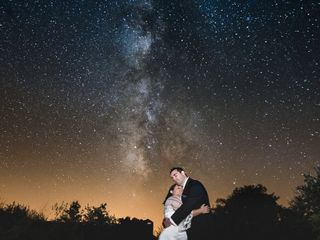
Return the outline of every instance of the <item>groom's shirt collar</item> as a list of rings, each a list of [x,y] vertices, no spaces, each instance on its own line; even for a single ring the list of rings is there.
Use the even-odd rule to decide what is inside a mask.
[[[184,189],[189,178],[190,177],[187,177],[182,186],[183,188]]]

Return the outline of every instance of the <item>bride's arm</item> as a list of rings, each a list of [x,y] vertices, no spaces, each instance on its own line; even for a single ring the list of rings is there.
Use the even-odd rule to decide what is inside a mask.
[[[181,203],[182,202],[178,202],[178,200],[174,198],[170,197],[166,200],[164,207],[164,214],[165,218],[170,218],[174,213],[176,209],[180,207]]]
[[[201,214],[209,213],[210,211],[210,207],[204,204],[200,207],[200,208],[192,210],[190,214],[185,218],[182,225],[180,227],[179,225],[180,231],[184,231],[190,228],[191,226],[191,224],[192,218]]]

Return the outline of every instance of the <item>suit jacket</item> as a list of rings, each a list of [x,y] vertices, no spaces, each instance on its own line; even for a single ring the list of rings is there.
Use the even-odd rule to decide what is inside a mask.
[[[171,218],[177,225],[188,216],[193,209],[195,209],[200,208],[202,204],[206,204],[206,205],[210,206],[208,195],[206,190],[202,183],[196,180],[189,178],[185,186],[182,196],[182,200],[183,204],[179,207],[171,217]],[[197,218],[201,218],[202,215],[200,215],[194,218],[193,218],[192,222],[196,221],[197,223]]]

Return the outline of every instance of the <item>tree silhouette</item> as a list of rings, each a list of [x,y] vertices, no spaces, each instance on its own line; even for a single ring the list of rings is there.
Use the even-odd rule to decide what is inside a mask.
[[[85,208],[84,221],[95,224],[115,224],[116,222],[116,221],[115,217],[109,215],[108,211],[107,210],[107,205],[108,204],[104,203],[99,206],[100,207],[88,206]]]
[[[64,202],[59,205],[56,203],[53,207],[54,211],[55,209],[56,220],[62,222],[71,222],[76,223],[81,221],[82,219],[82,212],[80,211],[81,207],[81,206],[78,201],[74,201],[70,203],[70,205]]]
[[[4,204],[3,203],[0,209],[0,225],[2,226],[6,226],[20,224],[25,224],[29,222],[34,222],[45,221],[46,219],[44,215],[33,210],[29,209],[29,207],[14,202],[6,205]]]
[[[39,224],[39,225],[43,224],[47,220],[42,213],[39,213],[34,210],[29,209],[28,207],[14,202],[10,204],[0,204],[0,240],[13,239],[11,240],[20,239],[32,239],[27,237],[29,233],[33,232],[33,226]]]
[[[313,227],[313,230],[317,240],[320,240],[320,165],[314,168],[315,172],[314,176],[310,174],[304,174],[304,184],[296,188],[296,194],[294,198],[290,203],[291,209],[301,216],[305,217],[310,222]]]
[[[316,240],[320,240],[320,214],[312,214],[314,215],[310,216],[311,223],[313,228],[314,235]]]
[[[69,204],[63,202],[60,204],[56,203],[53,207],[56,217],[53,221],[48,221],[43,215],[36,212],[23,205],[14,203],[5,205],[7,204],[0,203],[0,240],[18,240],[25,239],[40,240],[44,239],[53,240],[84,240],[88,239],[92,240],[113,239],[123,240],[130,239],[150,240],[153,239],[153,222],[148,219],[144,220],[135,218],[131,219],[128,217],[122,220],[118,220],[114,216],[110,216],[107,210],[107,204],[103,203],[96,207],[88,205],[85,209],[81,209],[81,206],[78,201],[74,201]]]
[[[320,166],[318,166],[314,168],[316,173],[314,177],[310,174],[304,174],[304,184],[296,188],[296,195],[290,204],[292,209],[296,211],[298,213],[304,216],[309,217],[315,214],[320,214]]]
[[[277,204],[278,197],[273,194],[268,194],[266,188],[260,184],[256,185],[250,185],[235,189],[227,199],[217,199],[217,206],[215,210],[215,220],[214,222],[219,224],[220,231],[220,235],[225,239],[243,238],[248,239],[274,239],[277,232],[279,220],[279,213],[281,206]]]
[[[304,218],[300,215],[293,211],[292,209],[283,207],[280,212],[279,225],[279,238],[277,239],[286,240],[310,240],[314,239],[314,235],[312,232],[312,227],[310,223]]]

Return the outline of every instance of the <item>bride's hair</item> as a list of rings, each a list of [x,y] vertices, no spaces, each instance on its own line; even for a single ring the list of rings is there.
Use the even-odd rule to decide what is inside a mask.
[[[163,202],[164,205],[166,201],[171,195],[172,197],[172,193],[174,188],[177,184],[173,184],[169,189],[167,194]]]

